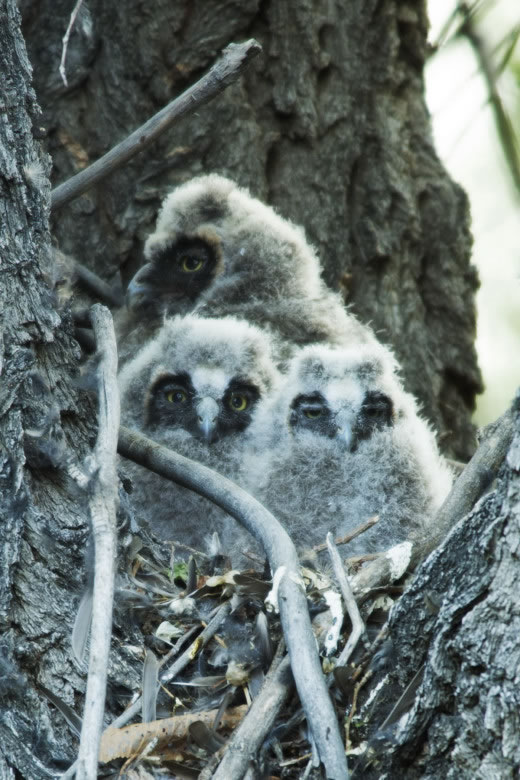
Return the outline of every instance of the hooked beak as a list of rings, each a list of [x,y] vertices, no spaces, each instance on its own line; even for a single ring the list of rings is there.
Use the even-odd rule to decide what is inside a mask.
[[[336,424],[337,428],[336,437],[345,449],[350,452],[354,449],[355,441],[354,433],[352,423],[350,417],[339,414],[336,419]]]
[[[150,295],[153,287],[146,280],[147,275],[151,269],[151,264],[149,263],[143,266],[134,276],[129,283],[126,293],[126,303],[129,308],[131,308],[136,305],[138,296],[146,295]]]
[[[202,433],[204,439],[209,443],[213,442],[215,438],[219,408],[218,404],[212,397],[204,397],[196,404],[197,422],[199,431]]]

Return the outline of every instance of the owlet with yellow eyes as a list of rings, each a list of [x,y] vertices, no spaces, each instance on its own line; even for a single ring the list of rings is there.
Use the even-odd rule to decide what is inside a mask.
[[[259,329],[235,318],[204,319],[189,315],[166,320],[155,337],[130,360],[120,372],[121,423],[184,455],[205,464],[232,479],[238,480],[242,467],[243,455],[249,444],[250,425],[259,403],[277,386],[278,374],[271,357],[271,345],[267,336]],[[200,549],[204,549],[204,541],[217,531],[225,547],[228,538],[238,539],[246,535],[237,522],[207,500],[126,460],[124,467],[134,483],[132,498],[137,521],[142,521],[161,538],[178,541]]]
[[[164,199],[154,232],[147,239],[144,250],[146,261],[130,282],[127,293],[127,309],[119,317],[120,360],[125,362],[135,345],[140,346],[156,331],[165,316],[194,312],[203,317],[235,316],[267,330],[276,337],[277,359],[283,362],[298,346],[318,342],[340,345],[356,343],[374,343],[373,332],[347,311],[339,295],[328,289],[322,279],[319,261],[302,228],[285,219],[229,179],[212,174],[196,178],[178,187]]]
[[[341,538],[375,515],[379,515],[379,523],[343,548],[345,557],[362,553],[381,552],[413,536],[418,537],[428,532],[428,526],[450,489],[452,476],[438,450],[434,434],[419,413],[415,399],[402,388],[393,356],[380,345],[340,349],[317,345],[304,348],[291,362],[287,376],[277,392],[258,409],[251,433],[257,452],[248,456],[244,471],[247,486],[285,526],[298,548],[305,549],[324,543],[328,531]]]

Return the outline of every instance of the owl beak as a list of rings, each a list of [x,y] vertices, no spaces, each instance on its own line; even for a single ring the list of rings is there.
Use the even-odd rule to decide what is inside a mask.
[[[344,448],[349,452],[353,450],[355,442],[354,439],[354,433],[352,423],[349,417],[344,416],[340,414],[336,418],[336,422],[337,428],[336,437]]]
[[[146,276],[151,269],[151,264],[149,263],[143,266],[134,276],[129,283],[126,293],[126,303],[129,308],[131,308],[136,305],[137,301],[135,300],[140,296],[149,296],[152,291],[152,287],[146,280]]]
[[[196,405],[197,421],[199,430],[202,434],[204,439],[209,443],[213,442],[215,439],[219,409],[218,403],[211,397],[203,397]]]

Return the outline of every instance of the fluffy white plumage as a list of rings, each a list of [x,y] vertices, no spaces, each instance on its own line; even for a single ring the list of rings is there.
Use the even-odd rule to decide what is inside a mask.
[[[378,344],[340,350],[317,345],[304,348],[292,361],[287,378],[277,393],[259,407],[251,432],[257,450],[244,461],[244,481],[285,526],[299,549],[307,549],[323,542],[329,529],[336,536],[343,536],[375,514],[380,515],[379,523],[343,549],[346,556],[367,552],[382,551],[414,534],[423,534],[432,515],[450,489],[452,477],[438,451],[434,436],[427,423],[419,416],[414,398],[404,391],[396,373],[396,363],[386,349]]]
[[[214,174],[196,178],[177,188],[165,199],[158,217],[155,231],[149,236],[145,246],[146,265],[139,270],[129,285],[129,311],[121,320],[119,330],[128,348],[154,330],[164,314],[186,313],[193,310],[204,317],[236,316],[263,327],[281,338],[281,358],[291,353],[292,346],[320,342],[336,344],[374,342],[372,331],[347,312],[339,296],[328,289],[321,278],[318,257],[306,240],[303,229],[282,218],[272,209],[226,178]]]
[[[187,456],[205,464],[233,479],[239,474],[254,407],[277,385],[278,373],[272,361],[269,339],[260,329],[232,317],[214,320],[189,315],[166,320],[157,334],[121,371],[119,379],[121,395],[122,423]],[[217,530],[225,549],[228,539],[251,539],[236,521],[205,499],[130,462],[125,462],[125,469],[134,481],[133,503],[138,520],[144,520],[162,539],[173,539],[197,548]]]

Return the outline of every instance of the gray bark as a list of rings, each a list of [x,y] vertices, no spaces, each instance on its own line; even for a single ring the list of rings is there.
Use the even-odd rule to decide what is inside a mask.
[[[407,719],[376,735],[383,741],[372,757],[372,767],[365,767],[363,777],[414,778],[516,778],[520,770],[520,696],[518,682],[520,667],[520,622],[516,595],[520,586],[520,568],[518,559],[520,506],[520,399],[517,395],[513,439],[495,487],[453,531],[419,569],[413,582],[395,607],[390,624],[390,636],[394,648],[390,677],[371,714],[372,724],[382,724],[389,708],[423,665],[424,676]],[[438,612],[431,608],[432,600],[440,606]]]
[[[72,624],[73,593],[80,583],[81,548],[85,534],[85,506],[66,480],[42,468],[41,449],[36,450],[23,434],[28,429],[40,435],[31,441],[66,450],[73,441],[76,457],[84,454],[90,432],[88,406],[74,387],[74,372],[80,350],[70,337],[69,323],[58,314],[52,286],[52,263],[48,225],[49,183],[45,180],[50,160],[32,136],[41,119],[31,83],[31,71],[20,32],[16,3],[4,0],[0,4],[0,180],[2,211],[0,230],[0,317],[3,340],[0,356],[0,514],[2,549],[0,560],[0,659],[2,680],[0,706],[0,776],[35,777],[48,777],[45,767],[74,754],[67,731],[54,732],[49,708],[35,692],[36,683],[52,689],[73,705],[75,693],[84,686],[66,651],[66,638]]]
[[[343,290],[347,302],[364,321],[371,322],[381,339],[394,347],[403,364],[407,386],[419,396],[430,419],[440,431],[445,452],[465,461],[475,448],[470,416],[481,381],[473,345],[475,322],[473,299],[477,283],[475,268],[469,265],[470,243],[467,198],[441,167],[433,146],[428,114],[424,103],[422,70],[426,53],[426,18],[424,4],[371,0],[339,1],[316,4],[311,1],[161,0],[148,7],[137,0],[121,3],[91,0],[81,12],[70,41],[67,61],[68,89],[59,80],[61,41],[72,8],[69,0],[25,1],[25,32],[35,71],[35,85],[43,107],[46,144],[54,160],[53,180],[56,185],[104,153],[200,76],[227,43],[255,36],[265,49],[244,77],[217,100],[181,122],[122,171],[57,214],[53,228],[61,248],[109,280],[129,278],[141,262],[142,243],[151,229],[161,198],[174,185],[197,173],[214,171],[229,175],[306,228],[310,239],[319,248],[327,283]]]

